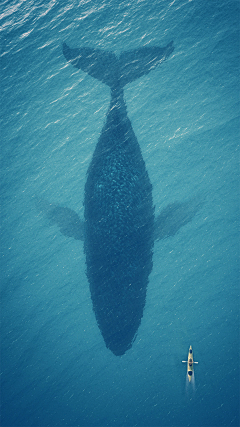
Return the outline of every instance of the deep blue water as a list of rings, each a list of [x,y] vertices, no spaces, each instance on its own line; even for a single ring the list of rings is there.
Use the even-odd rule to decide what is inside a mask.
[[[1,425],[5,427],[100,426],[239,426],[239,136],[239,2],[231,0],[175,1],[88,1],[20,1],[2,1],[0,13],[1,37],[1,254]],[[191,222],[180,229],[176,235],[155,243],[153,261],[143,318],[133,347],[122,357],[116,357],[106,348],[94,316],[87,279],[83,243],[63,236],[36,208],[33,198],[40,196],[53,203],[69,207],[83,217],[84,188],[88,166],[103,126],[110,100],[109,88],[81,71],[68,67],[62,53],[61,44],[63,40],[73,47],[90,46],[118,53],[146,45],[164,46],[173,39],[175,50],[169,59],[150,73],[127,86],[124,93],[129,117],[141,148],[152,185],[156,216],[169,204],[195,197],[201,199],[201,207]],[[195,387],[187,387],[185,361],[190,343],[198,364],[195,368]]]

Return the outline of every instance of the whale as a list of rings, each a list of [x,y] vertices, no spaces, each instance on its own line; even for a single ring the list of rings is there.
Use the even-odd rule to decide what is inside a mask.
[[[156,220],[155,216],[151,184],[141,150],[128,115],[124,95],[124,86],[147,74],[170,56],[174,50],[173,41],[165,47],[144,47],[121,53],[118,58],[114,53],[87,47],[71,48],[64,42],[62,46],[63,54],[69,64],[79,69],[110,87],[110,103],[103,128],[100,135],[87,172],[84,195],[84,219],[82,220],[71,209],[51,204],[42,200],[38,204],[51,221],[59,226],[62,233],[66,236],[84,241],[84,250],[86,258],[86,272],[89,285],[93,309],[97,323],[107,348],[116,356],[122,356],[131,348],[135,340],[143,315],[149,278],[153,265],[152,261],[154,240],[161,239],[174,235],[181,227],[191,220],[196,211],[196,206],[188,211],[189,203],[173,203],[167,206]]]

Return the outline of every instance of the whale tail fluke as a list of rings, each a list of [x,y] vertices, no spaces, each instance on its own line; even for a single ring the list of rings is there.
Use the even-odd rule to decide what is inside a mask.
[[[110,52],[106,52],[99,49],[87,48],[76,48],[72,49],[68,47],[66,43],[63,43],[63,53],[68,62],[69,60],[73,66],[87,73],[91,76],[112,87],[117,66],[117,58],[114,54]]]
[[[136,80],[144,75],[146,75],[165,60],[170,56],[174,49],[172,40],[167,46],[163,48],[154,46],[152,47],[143,47],[133,50],[123,52],[120,56],[119,59],[120,76],[121,86],[123,87],[127,84]]]
[[[66,43],[63,43],[63,53],[66,59],[71,62],[73,66],[87,73],[93,77],[106,84],[112,89],[117,85],[122,87],[142,76],[147,74],[162,62],[168,58],[174,49],[172,41],[165,48],[156,47],[144,47],[137,49],[123,52],[118,59],[114,53],[104,51],[99,49],[87,48],[76,48],[72,49],[68,47]]]

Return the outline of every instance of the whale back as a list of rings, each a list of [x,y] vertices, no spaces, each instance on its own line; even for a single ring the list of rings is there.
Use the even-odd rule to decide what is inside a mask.
[[[140,148],[127,115],[123,120],[122,111],[111,109],[94,153],[92,161],[89,167],[85,189],[85,248],[87,268],[87,273],[95,315],[107,347],[116,355],[123,355],[131,346],[141,321],[145,303],[148,278],[152,268],[152,257],[154,222],[154,212],[152,200],[152,188],[141,153]]]

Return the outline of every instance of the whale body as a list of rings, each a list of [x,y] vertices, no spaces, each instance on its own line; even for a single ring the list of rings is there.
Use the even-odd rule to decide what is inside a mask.
[[[154,210],[152,196],[152,188],[138,142],[127,114],[123,91],[125,85],[147,73],[168,57],[174,49],[172,41],[166,48],[147,47],[123,53],[118,59],[113,53],[90,48],[70,49],[64,42],[62,51],[66,59],[75,67],[80,69],[109,86],[111,90],[111,100],[105,123],[89,166],[85,188],[84,211],[84,248],[86,256],[87,274],[93,307],[97,322],[107,347],[117,356],[123,355],[132,345],[143,316],[149,275],[152,269],[152,255],[154,239]]]
[[[87,273],[95,316],[106,345],[115,355],[121,356],[132,346],[140,324],[144,309],[149,275],[152,269],[153,241],[164,239],[175,235],[181,227],[190,222],[201,206],[201,199],[195,197],[185,202],[173,202],[166,206],[155,219],[152,197],[152,188],[138,142],[128,117],[123,95],[123,89],[126,84],[148,73],[170,55],[174,50],[172,41],[165,48],[153,47],[146,47],[122,53],[118,59],[113,53],[90,48],[70,49],[64,42],[63,53],[69,63],[109,86],[111,90],[111,100],[105,123],[89,166],[85,188],[84,207],[84,221],[71,209],[50,203],[43,199],[35,196],[36,207],[50,219],[50,224],[57,224],[62,234],[77,240],[83,240],[86,257]]]

